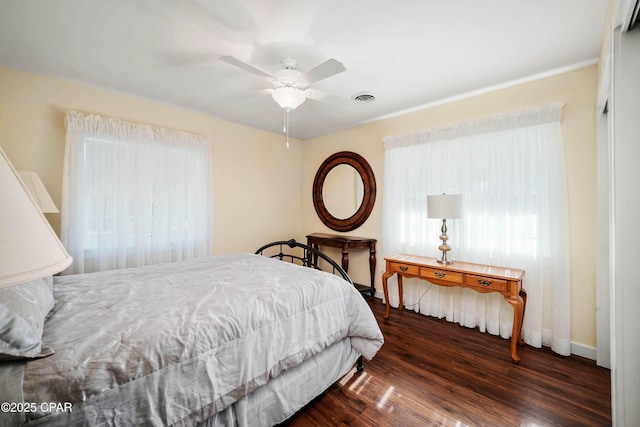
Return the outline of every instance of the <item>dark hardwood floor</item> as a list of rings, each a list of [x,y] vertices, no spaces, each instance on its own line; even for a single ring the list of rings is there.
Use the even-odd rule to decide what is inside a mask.
[[[389,320],[383,320],[384,306],[379,299],[367,298],[385,337],[385,344],[373,360],[366,362],[364,373],[352,371],[283,425],[292,426],[580,426],[611,426],[610,387],[610,371],[596,366],[594,361],[575,356],[567,357],[557,356],[548,349],[537,349],[527,346],[519,348],[521,365],[511,364],[509,341],[452,323],[406,311],[392,310]]]

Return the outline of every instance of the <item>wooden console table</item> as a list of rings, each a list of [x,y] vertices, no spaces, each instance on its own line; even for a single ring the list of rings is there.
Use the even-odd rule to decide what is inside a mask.
[[[376,239],[341,235],[336,235],[320,233],[313,233],[307,236],[307,245],[316,249],[320,246],[325,246],[341,248],[342,254],[341,267],[348,273],[349,261],[349,251],[352,249],[369,249],[370,286],[353,283],[360,292],[369,292],[371,297],[375,296],[374,278],[376,263]],[[317,264],[317,256],[314,260],[314,264]]]
[[[386,304],[385,320],[389,317],[390,309],[387,281],[393,274],[397,274],[399,299],[399,310],[403,310],[403,291],[402,278],[419,278],[440,286],[455,286],[467,288],[480,292],[498,292],[503,295],[506,301],[514,307],[514,315],[511,342],[511,356],[513,363],[517,364],[521,361],[517,354],[517,345],[524,345],[521,334],[522,322],[526,305],[526,293],[522,288],[522,279],[525,272],[521,270],[455,261],[451,264],[445,265],[438,263],[437,259],[410,255],[401,254],[386,258],[386,268],[382,278],[384,295]]]

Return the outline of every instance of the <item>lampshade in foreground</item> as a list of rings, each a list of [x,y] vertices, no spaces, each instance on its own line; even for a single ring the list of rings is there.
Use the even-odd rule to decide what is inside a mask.
[[[447,258],[447,252],[451,250],[451,246],[447,242],[449,238],[447,232],[446,219],[460,218],[462,210],[462,196],[459,194],[444,194],[440,195],[431,195],[427,196],[427,212],[428,218],[442,219],[441,233],[440,238],[443,243],[438,248],[442,253],[442,257],[437,262],[443,264],[451,264],[453,261]]]
[[[18,173],[23,182],[28,189],[35,202],[43,213],[58,213],[59,211],[46,189],[39,176],[36,172],[26,171],[18,171]]]
[[[39,208],[27,192],[28,190],[0,147],[0,287],[5,287],[37,279],[55,274],[63,270],[71,264],[72,260]]]

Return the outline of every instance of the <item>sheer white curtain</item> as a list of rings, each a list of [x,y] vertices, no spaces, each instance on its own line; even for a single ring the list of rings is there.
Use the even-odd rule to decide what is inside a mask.
[[[523,328],[523,339],[532,346],[550,345],[556,353],[570,355],[570,275],[568,201],[562,134],[560,126],[562,103],[554,103],[523,111],[460,124],[450,127],[385,138],[385,169],[383,211],[383,239],[385,256],[401,253],[440,257],[438,249],[441,221],[427,218],[426,196],[431,194],[458,193],[463,195],[463,213],[461,219],[447,220],[449,241],[453,248],[449,254],[452,259],[525,269],[524,288],[528,295]],[[415,279],[405,281],[404,303],[407,308],[507,338],[511,336],[513,309],[498,293],[480,294],[468,289],[433,286]],[[397,308],[396,276],[390,282],[390,304]]]
[[[81,273],[175,261],[211,255],[213,251],[213,153],[212,142],[204,137],[177,131],[130,123],[112,118],[69,112],[65,120],[67,130],[63,185],[61,238],[75,262],[66,273]]]

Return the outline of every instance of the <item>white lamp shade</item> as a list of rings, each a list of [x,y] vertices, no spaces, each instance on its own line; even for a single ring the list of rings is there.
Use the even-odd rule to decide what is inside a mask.
[[[20,178],[2,149],[0,147],[0,287],[5,287],[49,276],[62,271],[71,264],[72,260],[32,197],[27,193],[28,189]]]
[[[292,110],[296,108],[303,103],[306,99],[306,94],[303,90],[292,87],[279,87],[281,88],[274,89],[272,93],[272,98],[278,103],[280,107],[288,111]]]
[[[458,194],[443,194],[441,195],[431,195],[427,196],[427,210],[428,218],[443,219],[447,219],[460,218],[462,211],[462,195]]]
[[[30,194],[43,213],[58,213],[59,211],[46,189],[39,176],[36,172],[26,171],[18,171],[21,179],[28,189]]]

